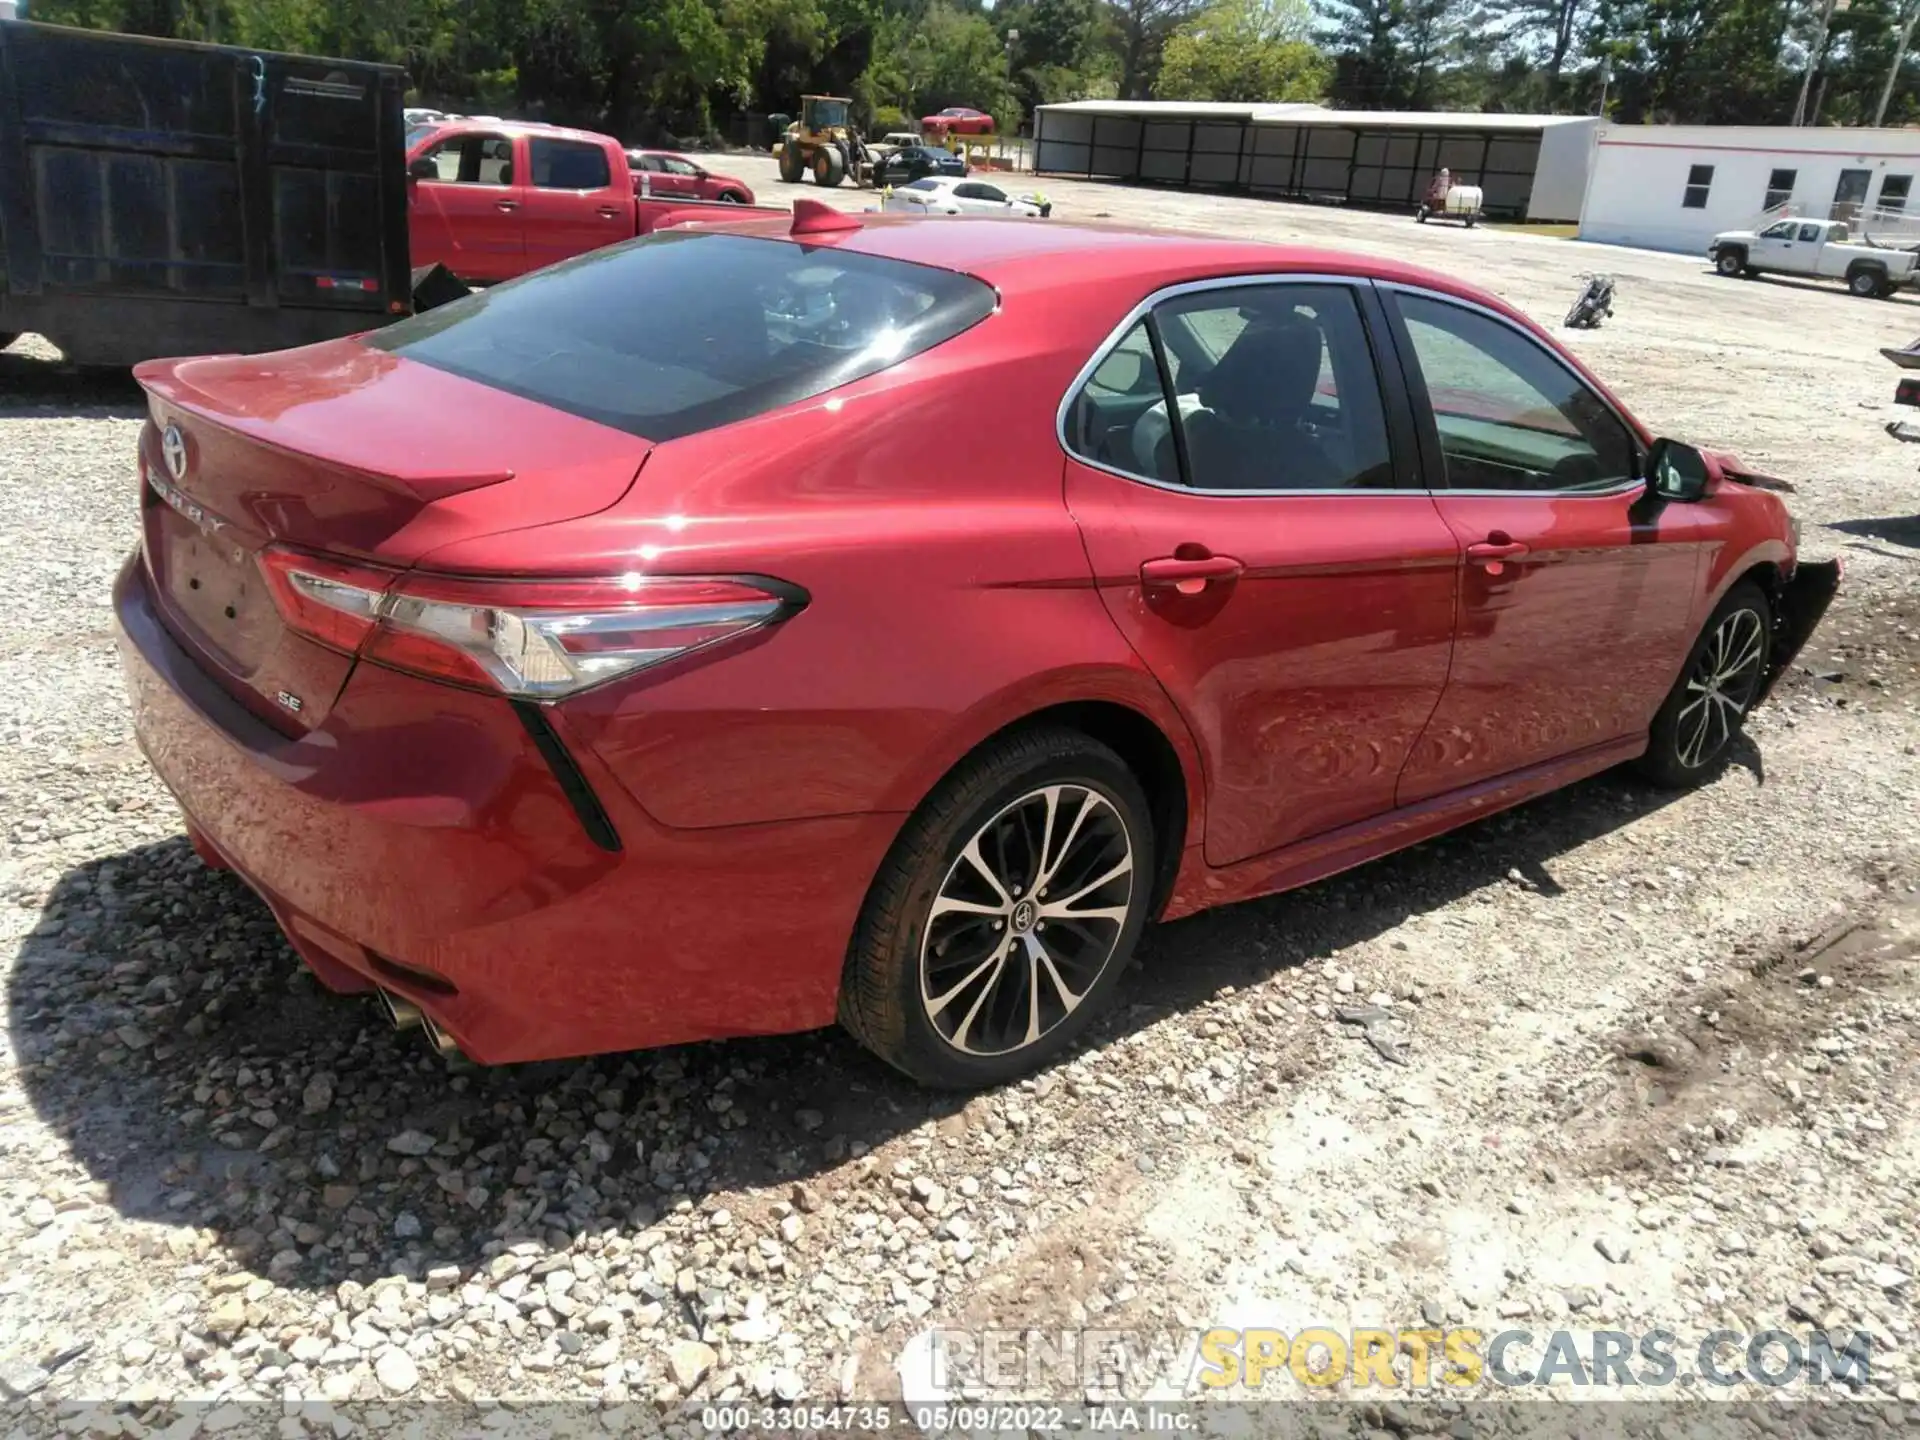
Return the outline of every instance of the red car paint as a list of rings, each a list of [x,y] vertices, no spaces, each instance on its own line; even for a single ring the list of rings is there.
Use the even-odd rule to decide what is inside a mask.
[[[1632,758],[1707,613],[1742,575],[1790,576],[1795,552],[1782,501],[1719,470],[1698,504],[1653,504],[1641,487],[1604,495],[1309,492],[1224,498],[1136,481],[1064,453],[1056,415],[1092,355],[1149,295],[1194,280],[1296,273],[1350,277],[1368,296],[1397,285],[1470,302],[1525,329],[1611,404],[1600,382],[1501,301],[1453,280],[1373,257],[1205,238],[979,219],[937,225],[877,216],[804,236],[812,255],[840,250],[973,274],[998,294],[992,315],[911,359],[750,418],[655,443],[349,340],[266,357],[149,363],[137,372],[152,405],[141,443],[145,540],[115,586],[122,647],[141,745],[183,806],[196,847],[248,879],[319,977],[339,990],[381,986],[420,1005],[478,1061],[520,1061],[831,1024],[848,940],[870,883],[905,819],[960,758],[1039,712],[1124,719],[1165,749],[1177,774],[1160,918],[1311,881]],[[518,577],[737,576],[805,592],[805,608],[771,628],[551,704],[530,704],[340,654],[272,621],[259,553],[271,543],[414,586],[525,585]],[[1156,587],[1143,566],[1229,558],[1219,579]],[[165,426],[184,436],[183,479],[166,492]],[[218,618],[227,604],[264,618],[229,635]],[[744,232],[791,245],[784,225],[762,220]],[[207,595],[180,582],[196,565],[215,579]],[[595,810],[620,847],[596,843]]]
[[[754,192],[746,183],[734,177],[712,172],[676,152],[640,149],[631,149],[624,152],[632,173],[635,194],[666,198],[698,199],[745,205],[754,204]]]
[[[923,117],[921,124],[922,134],[931,140],[942,138],[949,134],[985,135],[994,133],[995,123],[991,115],[966,107],[949,107],[934,115]]]
[[[685,205],[731,197],[718,221],[754,212],[752,192],[740,183],[719,176],[643,199],[623,146],[609,136],[545,125],[461,121],[442,125],[417,139],[409,154],[409,239],[413,266],[444,264],[462,279],[480,283],[504,280],[699,215],[678,213]],[[443,179],[423,178],[412,171],[423,162],[437,168]]]

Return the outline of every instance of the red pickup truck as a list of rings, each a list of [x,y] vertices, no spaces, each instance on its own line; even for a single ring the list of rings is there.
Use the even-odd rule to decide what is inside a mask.
[[[414,268],[442,263],[463,281],[500,281],[588,251],[691,219],[729,219],[786,212],[765,207],[689,199],[638,198],[624,147],[609,136],[540,124],[463,121],[439,125],[416,136],[408,154],[410,260]]]

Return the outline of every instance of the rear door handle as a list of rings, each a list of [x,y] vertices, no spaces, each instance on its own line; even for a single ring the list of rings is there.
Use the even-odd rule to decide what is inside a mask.
[[[1140,567],[1141,581],[1145,588],[1171,588],[1182,594],[1198,594],[1213,582],[1229,582],[1238,578],[1244,571],[1244,564],[1231,556],[1208,555],[1194,558],[1171,556],[1145,560]]]
[[[508,199],[503,199],[495,201],[495,208],[502,212],[510,212],[519,209],[519,202]]]

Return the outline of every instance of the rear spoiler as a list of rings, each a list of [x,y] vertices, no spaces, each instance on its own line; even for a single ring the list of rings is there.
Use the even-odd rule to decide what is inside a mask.
[[[146,361],[133,368],[134,378],[151,396],[202,421],[237,434],[266,449],[348,472],[377,487],[425,503],[512,480],[515,472],[509,469],[448,471],[407,465],[386,446],[377,468],[351,434],[334,433],[324,436],[303,429],[298,447],[286,443],[283,413],[287,396],[273,387],[273,373],[263,366],[258,373],[263,400],[278,402],[269,418],[248,410],[245,394],[216,394],[194,384],[186,372],[199,363],[240,361],[246,357],[228,355]],[[354,344],[356,354],[342,363],[390,365],[407,363],[385,353]]]

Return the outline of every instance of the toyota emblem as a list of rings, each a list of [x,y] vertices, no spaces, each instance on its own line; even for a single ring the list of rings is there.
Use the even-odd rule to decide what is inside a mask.
[[[169,424],[163,433],[161,445],[163,458],[169,473],[176,484],[185,480],[188,463],[187,448],[183,433],[176,424]]]

